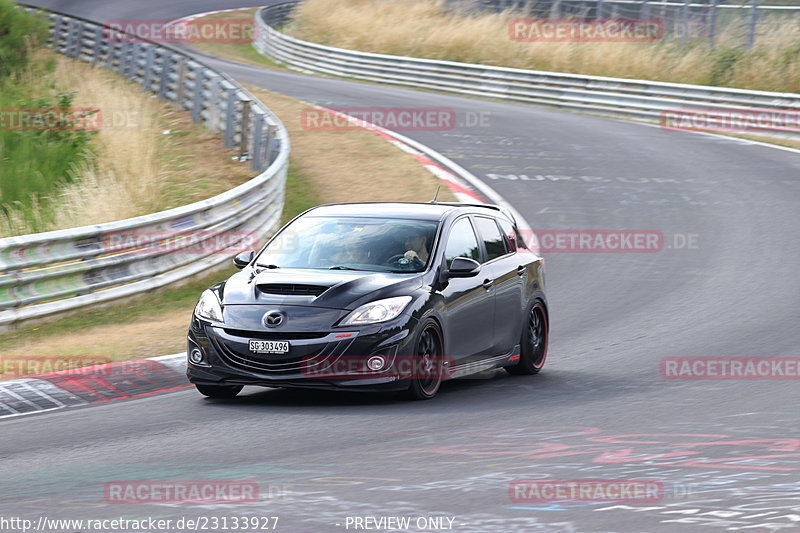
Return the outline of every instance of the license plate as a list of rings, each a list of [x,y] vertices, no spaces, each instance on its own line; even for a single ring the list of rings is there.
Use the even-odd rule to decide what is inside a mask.
[[[249,340],[249,350],[254,353],[277,354],[285,354],[289,352],[290,344],[288,341],[278,341],[256,340]]]

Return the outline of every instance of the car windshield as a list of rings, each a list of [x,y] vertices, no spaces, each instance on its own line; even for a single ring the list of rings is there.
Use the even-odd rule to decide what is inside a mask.
[[[342,218],[305,216],[295,221],[283,230],[260,254],[256,262],[258,266],[276,268],[298,268],[406,272],[420,272],[427,268],[438,225],[437,221],[369,218],[364,217]]]

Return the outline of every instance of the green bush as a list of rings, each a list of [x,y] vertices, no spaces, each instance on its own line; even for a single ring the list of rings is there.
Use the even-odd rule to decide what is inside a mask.
[[[46,130],[22,131],[0,131],[0,201],[0,208],[8,215],[14,210],[23,217],[32,231],[39,231],[52,219],[47,211],[48,200],[62,186],[77,179],[74,169],[90,155],[89,146],[92,133],[73,129],[64,123],[61,128]],[[0,108],[28,109],[66,111],[72,106],[72,94],[60,94],[56,103],[40,99],[14,102],[12,106],[7,106],[0,95]],[[36,206],[46,208],[35,211]]]
[[[15,3],[8,0],[0,0],[0,79],[22,70],[27,66],[31,49],[41,44],[46,40],[48,24],[42,17],[29,14],[17,8]]]
[[[73,94],[59,89],[53,75],[54,61],[34,56],[35,46],[43,43],[47,33],[47,23],[40,17],[23,12],[7,0],[0,0],[0,215],[23,219],[31,231],[40,231],[53,217],[48,211],[49,199],[56,195],[60,187],[78,178],[76,170],[91,154],[89,145],[92,133],[78,130],[63,122],[56,122],[53,128],[38,127],[19,127],[19,116],[24,112],[44,112],[49,109],[61,114],[68,113],[73,103]]]

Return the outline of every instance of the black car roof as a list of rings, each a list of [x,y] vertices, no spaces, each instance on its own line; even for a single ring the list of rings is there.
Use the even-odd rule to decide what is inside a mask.
[[[471,204],[444,202],[430,203],[404,202],[368,202],[366,203],[353,203],[327,204],[310,209],[307,214],[315,216],[343,216],[414,219],[425,220],[441,220],[448,214],[456,211],[477,213],[491,210],[493,215],[504,213],[498,206],[489,204]]]

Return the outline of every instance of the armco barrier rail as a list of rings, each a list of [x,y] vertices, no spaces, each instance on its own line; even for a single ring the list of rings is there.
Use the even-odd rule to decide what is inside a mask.
[[[726,121],[735,113],[751,113],[759,109],[775,115],[768,123],[756,123],[748,126],[748,133],[798,139],[800,135],[797,119],[800,108],[800,94],[742,90],[737,89],[538,71],[352,51],[303,41],[283,34],[277,28],[286,23],[296,2],[288,2],[262,8],[256,15],[255,47],[264,55],[298,70],[413,87],[420,87],[463,94],[548,105],[564,109],[642,121],[660,123],[672,112],[703,112],[709,118]],[[789,122],[789,127],[781,131],[775,130],[774,123],[783,119]]]
[[[0,239],[0,328],[21,321],[135,294],[168,284],[208,270],[231,260],[228,251],[250,240],[258,241],[275,229],[281,215],[290,148],[287,132],[277,116],[233,80],[176,49],[135,38],[119,40],[117,31],[112,43],[102,25],[87,20],[56,13],[46,13],[51,22],[50,47],[70,57],[108,68],[140,84],[145,89],[190,111],[195,121],[202,121],[210,130],[220,132],[227,146],[236,147],[251,160],[252,168],[260,174],[248,182],[210,199],[170,210],[121,221],[60,231]]]

